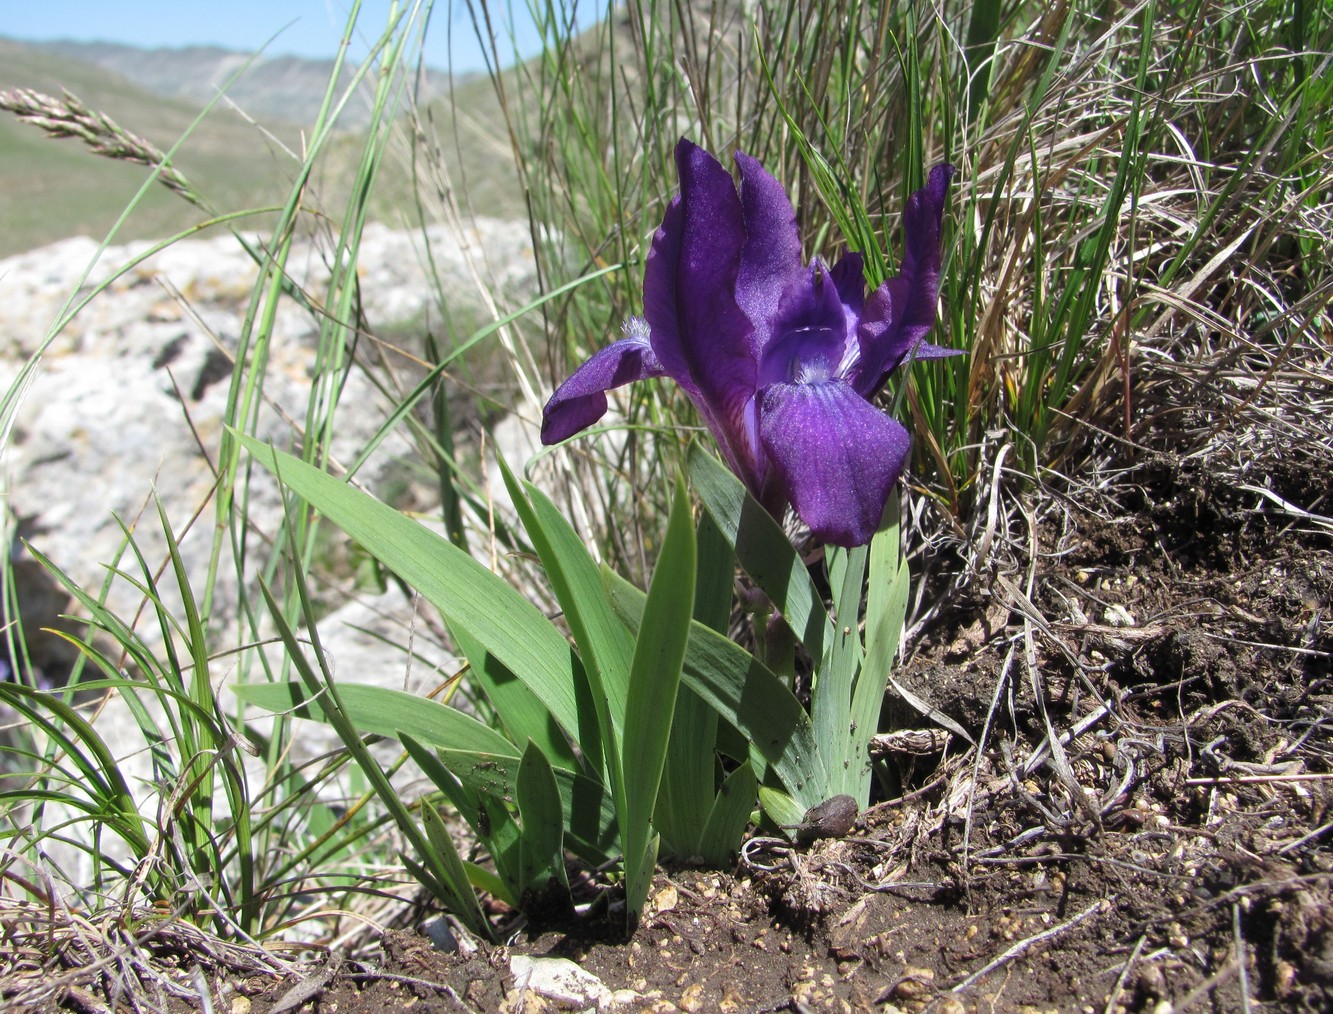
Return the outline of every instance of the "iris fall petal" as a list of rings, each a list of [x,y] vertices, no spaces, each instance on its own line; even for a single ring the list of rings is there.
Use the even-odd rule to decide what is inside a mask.
[[[561,385],[544,409],[541,431],[542,443],[549,445],[566,439],[600,420],[608,408],[605,392],[634,381],[663,376],[665,372],[649,344],[646,329],[640,321],[629,326],[629,336],[598,351]]]
[[[868,542],[876,530],[891,491],[901,473],[910,447],[910,436],[902,426],[869,403],[845,381],[816,384],[775,384],[765,389],[759,407],[760,437],[770,462],[795,511],[818,538],[835,545],[854,546]]]

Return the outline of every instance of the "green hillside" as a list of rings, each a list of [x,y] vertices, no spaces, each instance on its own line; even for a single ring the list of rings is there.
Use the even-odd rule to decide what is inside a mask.
[[[51,140],[43,131],[4,112],[0,122],[0,257],[74,235],[104,237],[148,174],[147,168],[96,157],[75,139]],[[0,89],[27,88],[58,96],[64,87],[91,108],[106,114],[128,131],[139,134],[165,150],[183,135],[198,112],[187,103],[157,97],[109,72],[0,39]],[[215,109],[178,152],[177,164],[210,203],[219,208],[252,207],[279,200],[296,163],[252,125],[230,110]],[[186,228],[204,218],[199,211],[163,188],[155,188],[139,205],[119,235],[122,239],[149,238]],[[299,132],[290,126],[276,125],[270,128],[285,143],[296,142]]]
[[[51,139],[40,129],[0,111],[0,258],[74,235],[103,239],[148,175],[148,169],[94,155],[77,139]],[[299,162],[282,147],[298,153],[308,125],[264,121],[259,126],[219,104],[187,138],[175,162],[214,209],[229,211],[278,204],[286,199]],[[199,111],[195,103],[154,94],[108,70],[0,38],[0,89],[29,88],[58,97],[65,88],[89,106],[166,151],[187,131]],[[457,196],[466,185],[472,209],[481,214],[508,216],[523,214],[508,144],[489,81],[482,78],[463,83],[453,98],[434,102],[424,128],[437,142],[448,171],[448,191]],[[118,240],[156,238],[189,228],[207,216],[164,187],[153,187],[117,235]],[[318,168],[306,204],[340,217],[347,184],[360,158],[360,134],[351,130],[335,139]],[[405,128],[397,156],[385,163],[375,198],[375,216],[395,225],[412,220],[415,205],[413,173],[424,173],[419,152],[414,168]],[[429,206],[441,188],[433,178],[421,188]]]

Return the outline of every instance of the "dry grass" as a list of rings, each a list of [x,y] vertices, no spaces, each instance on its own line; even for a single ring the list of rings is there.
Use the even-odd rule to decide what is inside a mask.
[[[0,1002],[9,1011],[64,1009],[86,1012],[135,1011],[165,1011],[185,1006],[206,1011],[228,994],[258,992],[294,972],[295,965],[256,945],[222,938],[158,910],[83,914],[58,905],[0,897]]]
[[[968,482],[981,491],[988,476],[980,450],[984,429],[1008,417],[1019,440],[1016,455],[1030,470],[1078,471],[1087,454],[1133,459],[1136,449],[1171,447],[1174,453],[1206,452],[1223,432],[1271,429],[1283,438],[1328,448],[1333,283],[1320,252],[1333,244],[1333,157],[1312,146],[1295,162],[1290,146],[1300,106],[1282,104],[1275,79],[1288,59],[1279,50],[1261,50],[1242,32],[1230,41],[1238,52],[1199,52],[1225,40],[1163,15],[1148,75],[1166,86],[1153,96],[1141,134],[1126,136],[1134,113],[1135,81],[1115,72],[1129,63],[1121,21],[1060,66],[1036,112],[1017,107],[998,119],[964,156],[976,169],[961,180],[962,200],[975,218],[976,248],[962,251],[978,264],[964,316],[970,315],[973,354],[966,394],[971,419]],[[1143,164],[1138,190],[1119,212],[1085,334],[1052,332],[1043,317],[1077,278],[1078,251],[1104,228],[1100,216],[1125,144],[1135,144]],[[999,55],[1009,59],[996,90],[1007,95],[1006,79],[1020,79],[1027,50],[1017,43]],[[1034,370],[1040,352],[1059,360],[1070,349],[1076,358],[1065,375],[1056,365]],[[1183,75],[1176,65],[1192,59],[1200,69]]]
[[[107,904],[93,911],[69,905],[49,877],[40,877],[46,888],[15,874],[15,864],[3,872],[4,892],[0,894],[0,1008],[6,1011],[154,1012],[233,1009],[236,999],[264,995],[275,1009],[296,1009],[342,971],[341,961],[378,957],[385,933],[412,925],[429,911],[429,899],[419,886],[396,877],[366,879],[354,890],[336,892],[325,899],[317,889],[309,892],[310,903],[261,944],[238,929],[226,934],[201,926],[161,903],[152,907]]]

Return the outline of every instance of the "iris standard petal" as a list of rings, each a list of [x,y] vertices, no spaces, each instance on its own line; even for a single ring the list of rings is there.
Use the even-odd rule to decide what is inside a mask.
[[[646,260],[644,283],[644,317],[656,342],[665,354],[666,363],[659,354],[658,361],[695,402],[703,399],[683,354],[679,351],[681,323],[678,319],[676,266],[679,260],[679,251],[684,215],[681,198],[678,194],[669,202],[662,224],[655,234]]]
[[[941,164],[932,169],[926,186],[909,197],[904,214],[905,249],[898,276],[888,281],[867,298],[857,336],[860,347],[860,361],[848,378],[863,395],[870,397],[882,386],[888,375],[926,335],[935,322],[941,261],[940,246],[940,229],[950,179],[954,171],[952,166]],[[919,348],[917,354],[921,359],[950,353],[933,345],[934,353],[927,354]]]
[[[864,260],[861,253],[849,250],[836,262],[830,271],[830,275],[836,286],[840,298],[849,315],[859,319],[864,305]]]
[[[876,354],[872,363],[862,362],[849,371],[849,380],[868,398],[873,397],[887,379],[910,355],[917,360],[945,358],[964,354],[964,350],[952,349],[925,341],[924,336],[933,324],[934,306],[930,324],[910,324],[910,306],[916,294],[905,279],[895,278],[888,281],[868,298],[865,312],[857,331],[857,342],[863,356],[867,347]]]
[[[664,376],[665,371],[651,348],[646,326],[628,326],[629,336],[600,350],[579,367],[554,393],[544,408],[541,435],[542,444],[550,445],[565,440],[601,419],[608,407],[605,392],[633,381]]]
[[[760,437],[772,468],[796,512],[817,537],[830,544],[851,547],[867,543],[876,531],[892,488],[903,469],[911,439],[903,427],[870,404],[847,383],[837,380],[820,384],[775,384],[761,391],[759,409]]]
[[[675,150],[681,188],[655,237],[644,273],[645,316],[651,328],[653,349],[666,372],[686,389],[693,399],[729,425],[738,425],[744,404],[754,395],[755,364],[749,349],[751,324],[736,302],[736,281],[745,234],[740,200],[730,173],[709,153],[683,138]]]
[[[785,302],[789,300],[793,291],[808,285],[808,273],[802,262],[801,246],[794,209],[784,187],[753,158],[739,151],[734,154],[741,174],[740,194],[746,235],[736,285],[737,302],[753,325],[751,354],[756,361],[761,358]]]
[[[803,285],[790,291],[774,324],[775,337],[768,342],[759,366],[759,383],[761,388],[776,383],[816,383],[826,381],[839,374],[848,340],[845,306],[828,269],[819,262],[803,272]]]

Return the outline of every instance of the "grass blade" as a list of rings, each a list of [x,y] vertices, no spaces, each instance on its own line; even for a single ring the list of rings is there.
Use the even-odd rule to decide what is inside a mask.
[[[460,781],[442,761],[439,755],[408,735],[399,736],[407,753],[445,796],[491,855],[498,871],[494,885],[485,888],[509,904],[517,906],[521,895],[518,851],[520,832],[503,799],[481,791]],[[469,875],[475,887],[477,883],[475,871],[469,866]]]
[[[286,620],[281,605],[266,584],[261,584],[261,590],[283,645],[311,696],[323,696],[321,707],[326,717],[420,859],[404,855],[405,866],[426,872],[427,876],[421,879],[465,926],[478,935],[489,939],[492,935],[489,925],[481,911],[457,852],[440,818],[428,804],[421,808],[426,832],[424,837],[382,769],[362,742],[360,734],[342,706],[339,693],[324,667],[324,659],[313,624],[310,629],[316,655],[320,662],[322,673],[318,675],[308,661],[294,632]],[[305,615],[310,616],[309,605],[299,571],[297,585]]]
[[[784,617],[812,658],[819,659],[833,642],[833,625],[806,572],[805,566],[778,524],[753,498],[735,476],[714,456],[695,443],[689,451],[689,471],[693,486],[723,537],[734,549],[736,559]]]
[[[343,713],[360,734],[396,737],[438,751],[448,770],[468,788],[500,798],[513,798],[521,754],[509,740],[475,719],[446,705],[389,688],[344,682],[337,688]],[[598,780],[588,777],[571,767],[553,767],[569,822],[570,843],[576,852],[595,863],[606,861],[617,834],[616,815],[608,793]],[[240,698],[259,707],[317,721],[331,722],[320,693],[312,693],[303,682],[298,681],[276,684],[244,684],[232,688]]]
[[[579,705],[574,688],[582,677],[582,665],[560,632],[519,592],[449,542],[414,521],[313,466],[247,436],[236,435],[242,444],[285,484],[360,543],[373,556],[439,608],[476,671],[529,689],[567,734],[579,730]],[[552,753],[559,748],[547,722],[526,720],[520,728]]]
[[[853,687],[861,668],[862,656],[859,618],[866,567],[866,546],[849,549],[825,547],[836,615],[836,627],[830,652],[817,668],[811,695],[811,715],[816,737],[823,751],[830,780],[825,789],[825,796],[850,793],[853,786],[864,783],[868,787],[868,758],[863,751],[858,757],[853,746],[858,730],[852,720],[851,705]],[[857,795],[859,805],[864,806],[867,800]]]
[[[627,904],[631,926],[636,921],[649,889],[659,844],[650,829],[657,800],[691,623],[695,596],[696,544],[690,504],[682,479],[677,484],[667,531],[646,599],[645,614],[652,622],[639,625],[627,694],[624,734],[625,751],[633,751],[634,763],[626,765],[624,773],[621,834],[625,852]]]
[[[561,799],[553,770],[538,746],[530,740],[519,765],[515,788],[515,798],[521,824],[521,834],[518,844],[520,857],[519,896],[526,909],[536,905],[546,914],[552,904],[567,909],[572,907],[565,870],[564,849],[564,816]],[[528,895],[540,896],[539,902]]]
[[[808,714],[782,680],[744,649],[721,634],[697,622],[692,622],[683,665],[682,684],[697,693],[746,739],[756,772],[770,773],[806,809],[822,801],[819,789],[826,779],[823,757],[815,739]],[[606,569],[602,572],[615,606],[632,630],[637,631],[644,619],[646,595]]]
[[[612,784],[618,783],[621,760],[617,749],[624,720],[633,644],[627,631],[611,609],[595,561],[581,538],[549,498],[530,483],[519,484],[503,460],[500,465],[513,502],[543,566],[573,636],[588,679],[590,708],[583,713],[597,716],[597,729],[580,729],[579,745],[590,763],[602,768],[602,752],[606,752],[605,763]]]
[[[717,712],[685,685],[679,690],[654,822],[669,853],[684,857],[704,855],[702,840],[713,804],[717,774],[715,750],[718,726]],[[730,614],[734,574],[733,553],[708,513],[702,512],[696,533],[697,561],[694,619],[725,634]]]
[[[476,719],[448,705],[399,690],[370,684],[339,683],[339,695],[342,711],[360,735],[409,736],[426,745],[458,751],[520,758],[520,753],[509,740]],[[295,717],[330,722],[326,697],[310,692],[305,683],[293,681],[285,683],[234,685],[231,690],[243,701],[272,712],[289,712]]]
[[[698,854],[705,862],[723,869],[733,860],[756,803],[757,783],[752,765],[747,761],[730,773],[724,781],[714,800],[698,842]]]

